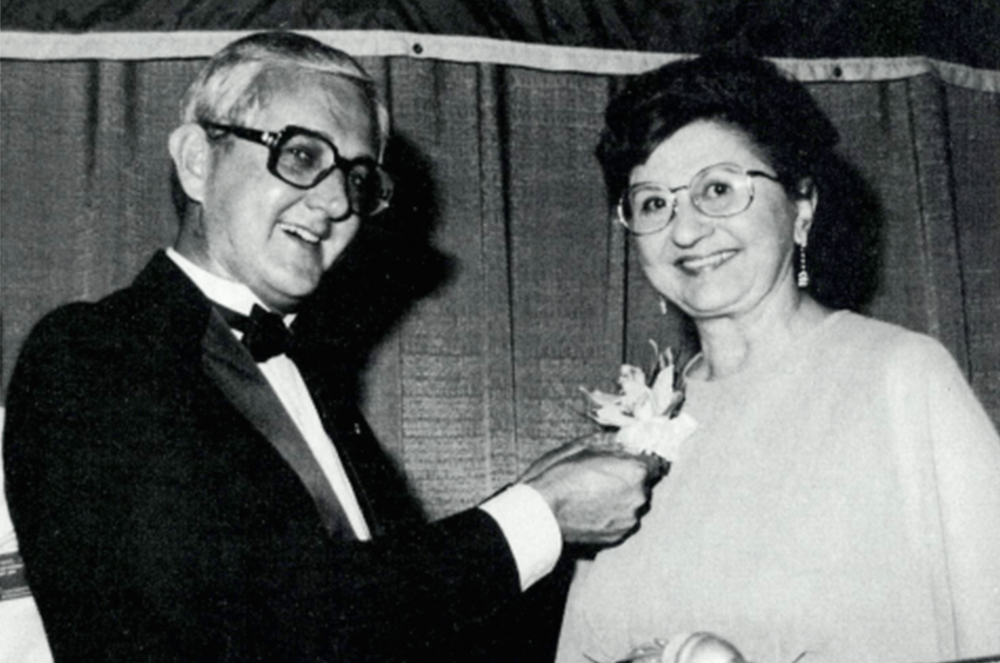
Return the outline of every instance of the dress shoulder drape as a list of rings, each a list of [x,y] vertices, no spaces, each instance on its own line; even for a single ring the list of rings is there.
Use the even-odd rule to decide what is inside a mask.
[[[655,490],[652,508],[635,537],[582,565],[571,589],[558,656],[558,663],[618,660],[635,646],[686,631],[709,630],[728,638],[751,660],[766,663],[811,662],[936,661],[1000,653],[1000,454],[998,434],[947,351],[934,339],[846,312],[838,312],[784,354],[778,365],[715,382],[690,381],[686,411],[699,421],[699,429],[685,443],[667,478]]]

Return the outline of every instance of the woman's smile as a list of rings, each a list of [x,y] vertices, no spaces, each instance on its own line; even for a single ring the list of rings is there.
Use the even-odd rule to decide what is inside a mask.
[[[676,262],[677,267],[687,273],[694,276],[713,271],[728,261],[738,253],[733,249],[719,251],[705,255],[687,256],[679,258]]]

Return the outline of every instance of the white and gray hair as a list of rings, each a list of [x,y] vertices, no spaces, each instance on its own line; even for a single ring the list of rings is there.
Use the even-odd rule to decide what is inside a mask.
[[[369,101],[378,129],[378,154],[384,150],[390,132],[390,121],[388,111],[373,80],[357,61],[347,54],[310,37],[296,33],[276,31],[256,33],[232,42],[212,57],[189,87],[181,102],[181,122],[211,122],[237,124],[243,122],[252,111],[265,107],[275,91],[273,81],[284,79],[281,75],[289,71],[296,72],[309,71],[336,75],[356,83]]]

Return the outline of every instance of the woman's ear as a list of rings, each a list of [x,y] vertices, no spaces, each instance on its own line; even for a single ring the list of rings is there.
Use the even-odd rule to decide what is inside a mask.
[[[812,178],[805,178],[798,184],[798,196],[795,202],[798,212],[795,222],[794,231],[794,242],[802,247],[807,244],[807,240],[818,204],[818,190]]]
[[[204,129],[196,123],[186,123],[174,130],[169,138],[169,150],[175,166],[179,181],[186,194],[190,199],[199,203],[204,203],[205,190],[211,163],[211,147]]]

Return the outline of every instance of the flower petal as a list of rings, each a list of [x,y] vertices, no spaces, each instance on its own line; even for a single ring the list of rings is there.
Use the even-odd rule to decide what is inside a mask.
[[[652,391],[647,386],[644,391],[632,408],[633,415],[638,419],[649,419],[657,416],[656,407],[656,399]]]
[[[662,370],[658,372],[651,389],[655,406],[655,415],[661,415],[665,413],[674,399],[675,395],[673,387],[674,375],[672,370]]]
[[[621,428],[631,426],[636,420],[622,411],[621,408],[613,405],[608,405],[596,409],[589,415],[600,424],[606,426],[613,426]]]
[[[592,403],[600,407],[601,406],[619,404],[622,396],[615,394],[611,394],[597,389],[589,391],[582,387],[579,387],[581,391],[588,396]]]
[[[626,427],[622,427],[615,439],[629,450],[638,453],[649,452],[658,454],[666,460],[672,461],[677,457],[680,446],[693,432],[697,427],[697,422],[689,415],[684,413],[675,418],[657,417],[645,420],[637,420],[632,424]]]
[[[641,369],[631,365],[622,365],[618,381],[621,388],[622,394],[626,403],[633,404],[637,403],[639,400],[648,389],[644,372]]]

